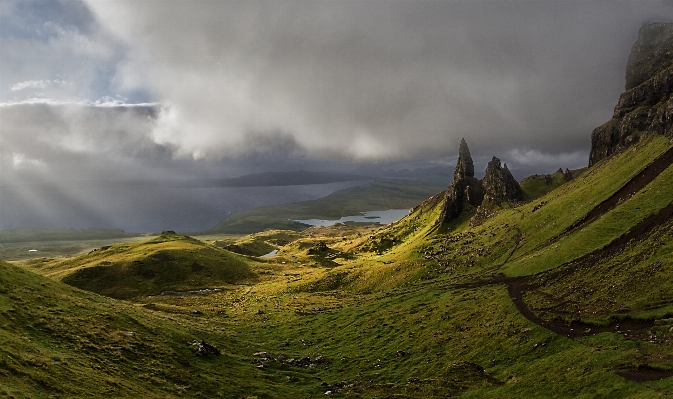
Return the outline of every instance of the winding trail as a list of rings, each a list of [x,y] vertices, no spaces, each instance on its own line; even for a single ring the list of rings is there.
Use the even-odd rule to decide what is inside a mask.
[[[601,216],[615,208],[644,188],[664,171],[673,164],[673,146],[664,153],[655,159],[640,172],[614,193],[608,198],[596,206],[586,215],[581,219],[577,221],[557,236],[553,237],[543,244],[539,245],[536,249],[552,244],[569,235],[583,228],[589,224],[595,221]]]
[[[490,279],[481,279],[471,282],[451,285],[455,288],[476,288],[491,285],[507,284],[509,298],[521,315],[533,323],[557,334],[573,339],[594,335],[605,332],[618,333],[623,335],[625,339],[640,340],[647,340],[651,329],[655,325],[654,320],[638,319],[631,318],[628,314],[624,315],[622,320],[615,320],[604,326],[597,326],[578,321],[567,322],[559,319],[544,320],[531,310],[524,300],[525,293],[536,291],[542,285],[535,280],[538,275],[512,277],[497,275]],[[546,273],[568,274],[580,267],[589,266],[605,258],[619,253],[623,248],[634,240],[642,240],[657,227],[673,219],[673,201],[657,213],[645,219],[633,227],[626,233],[614,240],[608,245],[549,271],[541,272]],[[653,381],[673,376],[673,371],[663,371],[644,366],[636,369],[616,370],[617,374],[627,379],[637,382]]]

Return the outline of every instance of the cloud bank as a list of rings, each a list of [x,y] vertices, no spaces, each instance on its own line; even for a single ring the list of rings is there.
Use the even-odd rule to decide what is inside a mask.
[[[449,164],[454,161],[460,138],[465,136],[476,159],[499,155],[515,173],[584,166],[592,129],[609,119],[623,84],[627,55],[641,25],[671,14],[671,7],[664,2],[614,1],[505,2],[493,1],[333,1],[121,2],[45,0],[2,2],[0,16],[0,68],[1,158],[5,172],[1,178],[33,170],[80,178],[132,175],[152,170],[165,175],[203,173],[231,175],[253,171],[313,166],[346,168],[366,163],[392,165]]]
[[[473,148],[573,152],[587,148],[590,131],[608,118],[623,84],[626,56],[641,24],[662,17],[665,4],[654,2],[536,2],[448,1],[326,2],[285,1],[205,2],[195,6],[187,2],[89,2],[98,21],[129,47],[129,53],[118,68],[114,78],[124,87],[142,87],[164,103],[153,138],[159,143],[175,145],[185,155],[201,158],[228,156],[243,149],[247,136],[283,132],[314,155],[362,159],[436,158],[454,151],[460,138],[467,137]]]

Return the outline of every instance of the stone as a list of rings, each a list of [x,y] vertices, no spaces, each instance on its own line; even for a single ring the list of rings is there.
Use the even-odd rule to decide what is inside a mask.
[[[573,179],[573,175],[572,174],[568,168],[566,168],[566,169],[563,173],[564,179],[565,181],[569,181]]]
[[[456,166],[454,170],[454,180],[461,179],[467,177],[474,177],[474,166],[469,149],[466,142],[464,138],[462,138],[460,143],[459,150],[459,155],[458,160]]]
[[[216,355],[220,355],[222,353],[215,347],[207,343],[203,340],[200,343],[198,340],[194,340],[191,344],[192,346],[196,346],[197,348],[197,354],[200,356]]]
[[[504,202],[511,202],[522,201],[524,197],[523,191],[508,169],[506,163],[503,167],[498,158],[494,157],[487,167],[485,178],[481,180],[474,178],[474,166],[469,149],[464,139],[462,139],[459,150],[459,157],[454,173],[454,180],[445,192],[445,202],[439,219],[439,223],[446,223],[459,217],[463,211],[477,208],[477,213],[470,223],[474,225],[479,224],[496,213],[496,209]]]
[[[318,364],[326,364],[330,363],[330,359],[322,355],[317,355],[319,356],[315,357],[314,362]]]
[[[480,181],[474,177],[474,166],[469,149],[464,139],[462,139],[460,144],[458,161],[454,173],[454,180],[447,190],[445,198],[445,203],[440,216],[440,222],[445,223],[456,218],[469,206],[476,207],[481,203],[483,196]]]
[[[639,37],[632,47],[626,70],[626,91],[620,95],[611,120],[595,129],[591,135],[592,144],[589,161],[589,166],[620,152],[650,135],[660,134],[673,139],[673,66],[673,23],[655,23],[643,26],[639,32]]]
[[[508,169],[506,163],[502,167],[500,159],[494,156],[487,166],[486,170],[486,174],[484,178],[481,182],[484,194],[484,200],[498,205],[506,202],[521,201],[524,197],[523,191]]]

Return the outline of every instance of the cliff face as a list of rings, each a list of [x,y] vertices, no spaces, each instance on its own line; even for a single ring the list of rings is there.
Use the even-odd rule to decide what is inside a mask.
[[[673,99],[670,95],[673,91],[673,24],[656,23],[644,26],[640,29],[638,39],[632,47],[627,66],[626,77],[626,91],[621,95],[611,120],[592,132],[592,145],[589,166],[611,155],[619,152],[650,134],[660,134],[673,137]]]
[[[487,166],[485,176],[481,183],[484,190],[484,200],[495,204],[499,204],[506,202],[521,201],[524,197],[523,191],[508,169],[506,164],[501,167],[501,160],[494,156]]]

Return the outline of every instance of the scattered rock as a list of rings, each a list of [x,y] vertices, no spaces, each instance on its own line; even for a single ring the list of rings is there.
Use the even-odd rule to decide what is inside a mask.
[[[409,377],[406,382],[408,384],[416,384],[422,382],[421,378],[417,377]]]
[[[215,355],[219,355],[222,353],[215,347],[207,343],[203,340],[200,343],[198,340],[194,340],[191,344],[192,346],[196,346],[197,348],[197,354],[201,356]]]
[[[270,359],[273,357],[267,352],[258,352],[253,354],[254,357],[258,357],[266,359]]]
[[[330,363],[330,359],[322,355],[319,355],[315,357],[314,362],[318,364],[326,364]]]

